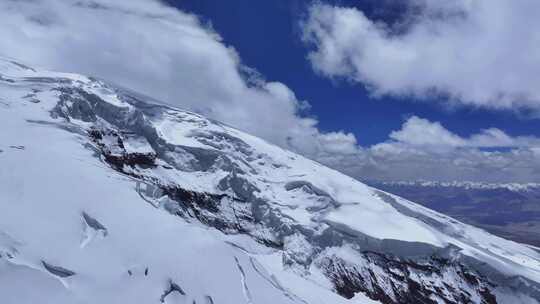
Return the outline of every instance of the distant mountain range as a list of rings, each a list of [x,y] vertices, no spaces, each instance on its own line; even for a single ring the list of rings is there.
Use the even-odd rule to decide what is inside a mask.
[[[391,182],[369,181],[366,182],[370,183],[379,184],[383,184],[389,186],[409,186],[424,187],[447,188],[461,188],[469,190],[470,189],[485,189],[483,190],[505,189],[516,192],[520,192],[534,190],[540,190],[540,183],[487,183],[483,182],[461,181],[456,181],[446,182],[434,181],[418,180],[416,181],[399,181]]]
[[[403,197],[470,224],[480,227],[500,236],[540,247],[540,183],[492,183],[470,182],[440,182],[419,180],[421,181],[406,181],[390,182],[370,181],[366,183],[378,188]]]

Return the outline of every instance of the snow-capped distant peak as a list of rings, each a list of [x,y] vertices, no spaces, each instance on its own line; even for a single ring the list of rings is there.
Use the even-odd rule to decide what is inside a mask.
[[[396,186],[408,186],[431,187],[459,188],[468,189],[505,189],[511,191],[517,192],[533,190],[540,188],[540,183],[493,183],[483,182],[461,181],[452,181],[446,182],[436,181],[418,180],[413,181],[376,181],[372,183],[379,184],[389,185]]]

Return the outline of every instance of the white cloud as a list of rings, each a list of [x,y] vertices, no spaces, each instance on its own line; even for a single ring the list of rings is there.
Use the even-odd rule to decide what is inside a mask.
[[[308,18],[303,25],[305,41],[315,48],[308,56],[315,70],[329,77],[343,77],[365,84],[374,94],[411,95],[420,98],[435,95],[442,95],[449,98],[452,102],[492,108],[510,108],[523,107],[540,108],[540,60],[540,34],[533,29],[540,27],[540,20],[537,14],[540,9],[540,2],[533,0],[514,1],[498,0],[458,0],[454,1],[408,0],[410,5],[414,5],[420,12],[405,17],[406,21],[396,25],[368,19],[364,13],[356,9],[317,4],[311,7]]]
[[[508,181],[521,182],[539,181],[540,156],[537,152],[540,146],[540,138],[534,137],[511,136],[499,129],[494,128],[482,130],[468,137],[462,137],[449,131],[439,123],[413,116],[404,122],[401,129],[391,133],[387,141],[375,145],[363,151],[364,155],[353,168],[342,168],[342,170],[350,170],[349,174],[361,178],[396,180],[414,180],[419,179],[440,180]]]
[[[456,147],[465,145],[465,140],[447,130],[439,122],[433,122],[413,116],[405,122],[401,130],[392,132],[389,136],[390,138],[400,142],[416,146],[439,147]]]
[[[316,151],[321,145],[319,132],[316,127],[317,120],[301,117],[297,113],[307,102],[297,100],[295,95],[285,84],[265,81],[257,72],[242,65],[239,54],[231,47],[224,44],[218,34],[210,27],[201,23],[195,16],[181,11],[154,0],[133,0],[127,1],[105,0],[35,0],[31,1],[0,1],[0,53],[49,69],[75,72],[97,76],[171,104],[199,112],[264,138],[282,146],[291,147],[308,154]]]
[[[282,83],[264,80],[257,72],[242,65],[240,55],[232,47],[225,45],[217,33],[193,16],[153,0],[116,1],[112,0],[34,0],[30,1],[0,1],[0,53],[46,68],[94,75],[175,105],[200,112],[308,156],[358,178],[403,179],[455,179],[527,181],[538,180],[540,164],[540,146],[534,137],[512,137],[497,129],[488,129],[465,138],[452,133],[440,124],[413,116],[385,142],[366,148],[361,147],[353,134],[344,132],[322,133],[317,128],[317,120],[298,115],[299,110],[308,106],[306,102],[297,99],[293,91]],[[370,84],[381,92],[397,93],[406,88],[402,84],[406,75],[418,75],[401,66],[400,48],[386,46],[388,37],[380,36],[383,30],[353,10],[340,10],[327,7],[317,7],[317,13],[312,10],[312,18],[319,18],[312,26],[331,20],[338,22],[339,27],[326,27],[332,31],[321,46],[326,49],[312,54],[312,60],[320,62],[320,72],[332,75],[346,75],[354,79],[366,71],[357,70],[357,63],[366,60],[357,53],[357,49],[370,54],[378,52],[390,62],[381,62],[379,57],[369,57],[374,61],[369,71],[381,63],[380,76],[364,74],[375,80]],[[479,150],[485,147],[511,147],[510,151],[488,152]],[[380,42],[374,47],[354,46],[363,39]],[[376,88],[378,78],[390,73],[390,82]],[[412,47],[402,48],[412,56],[418,56]],[[423,80],[437,79],[436,75],[426,74]],[[364,36],[357,38],[357,30],[365,28]],[[475,82],[482,91],[485,78]],[[531,81],[538,77],[531,67]],[[432,61],[430,56],[426,56],[427,64]],[[419,93],[424,89],[418,86]]]
[[[438,122],[434,122],[414,116],[407,119],[400,130],[391,132],[389,136],[394,142],[427,149],[431,147],[440,148],[527,148],[540,146],[540,139],[532,136],[523,136],[511,137],[502,130],[495,128],[484,129],[479,132],[466,138],[458,136],[445,128]]]

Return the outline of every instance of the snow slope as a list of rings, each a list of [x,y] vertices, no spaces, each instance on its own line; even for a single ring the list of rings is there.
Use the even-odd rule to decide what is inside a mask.
[[[540,254],[536,249],[499,238],[403,199],[369,187],[336,171],[235,129],[192,113],[145,101],[139,96],[85,76],[37,70],[3,57],[0,61],[0,271],[0,299],[2,303],[35,303],[41,298],[46,303],[453,303],[537,303],[540,298]]]

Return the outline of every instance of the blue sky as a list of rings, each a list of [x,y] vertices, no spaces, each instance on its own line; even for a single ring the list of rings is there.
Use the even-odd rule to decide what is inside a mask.
[[[540,2],[533,0],[514,1],[466,0],[443,1],[415,0],[310,1],[292,0],[263,1],[159,0],[35,0],[31,1],[0,1],[0,53],[37,67],[90,75],[139,92],[168,104],[205,115],[298,153],[359,179],[515,182],[540,182],[540,116],[540,56],[540,42],[532,28],[540,28]],[[306,111],[303,102],[308,102],[312,107]]]
[[[465,137],[487,128],[498,127],[513,136],[535,134],[540,130],[540,120],[527,118],[524,114],[506,110],[484,109],[472,106],[448,106],[443,101],[435,99],[421,100],[410,97],[395,98],[386,96],[374,98],[364,89],[363,85],[342,79],[331,80],[316,74],[306,58],[308,47],[301,40],[300,20],[305,17],[307,8],[312,1],[293,0],[263,1],[238,0],[224,1],[202,0],[168,0],[168,2],[183,10],[197,14],[205,21],[211,23],[213,27],[222,37],[225,43],[234,47],[239,53],[244,64],[257,70],[269,80],[283,82],[292,89],[300,100],[307,100],[312,107],[308,114],[318,117],[320,128],[325,131],[335,131],[342,130],[355,133],[361,146],[369,146],[386,140],[390,132],[399,129],[406,118],[413,115],[439,122],[454,133]],[[326,1],[324,2],[361,9],[369,17],[390,22],[401,19],[403,12],[403,2],[363,0],[365,1]]]

